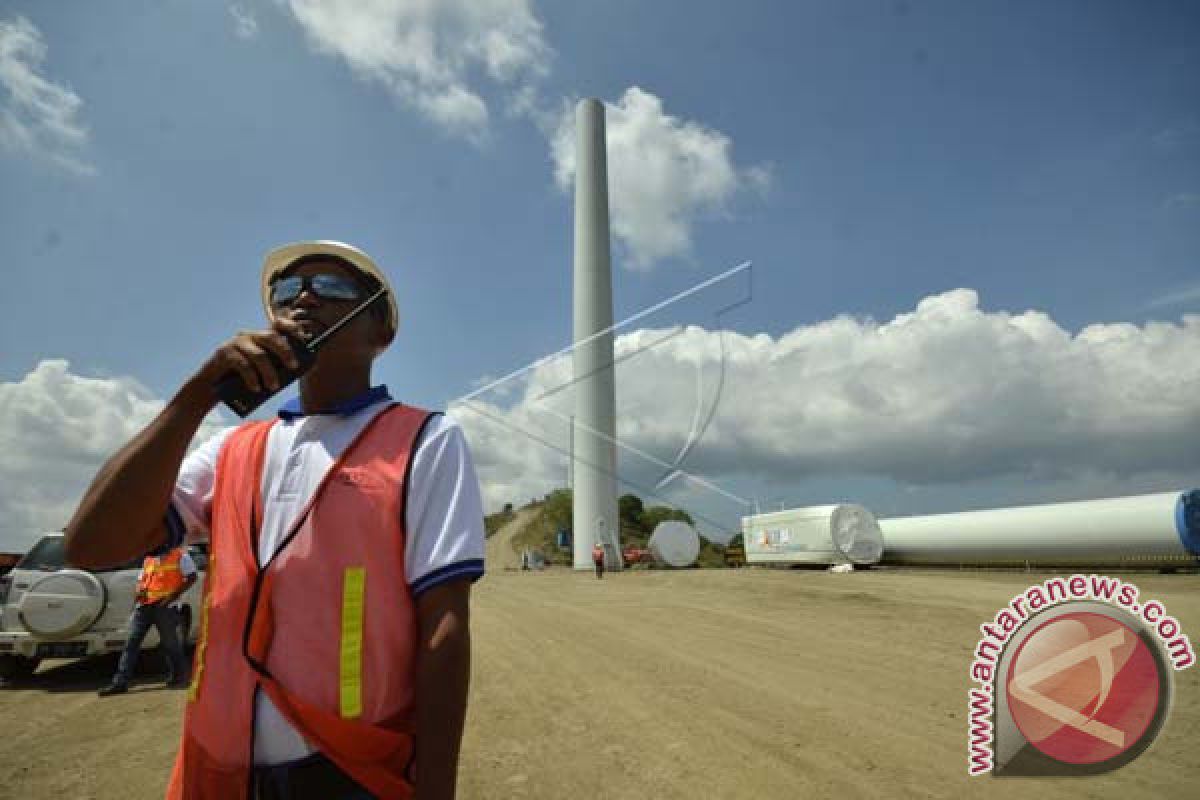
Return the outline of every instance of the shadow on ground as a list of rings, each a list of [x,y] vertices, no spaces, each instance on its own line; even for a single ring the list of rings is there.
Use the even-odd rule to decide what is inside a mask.
[[[51,693],[94,692],[109,684],[117,668],[119,657],[117,653],[70,660],[46,660],[32,676],[23,680],[0,682],[0,690],[15,691],[39,691]],[[130,692],[165,690],[166,670],[166,659],[156,650],[142,652],[130,687]]]

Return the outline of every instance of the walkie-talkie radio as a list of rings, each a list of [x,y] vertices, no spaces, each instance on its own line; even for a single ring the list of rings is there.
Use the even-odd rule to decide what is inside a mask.
[[[278,389],[269,389],[265,385],[257,392],[250,391],[236,370],[227,374],[216,383],[216,392],[221,401],[240,417],[246,417],[268,399],[291,384],[310,369],[315,362],[317,353],[328,340],[387,293],[387,287],[380,289],[335,324],[314,339],[304,342],[292,336],[285,336],[297,359],[297,368],[286,367],[273,352],[267,350],[267,356],[275,367],[279,382]]]

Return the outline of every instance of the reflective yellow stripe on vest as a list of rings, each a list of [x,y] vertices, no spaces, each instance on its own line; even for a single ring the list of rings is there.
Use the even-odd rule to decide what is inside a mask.
[[[339,683],[340,687],[339,710],[342,718],[356,718],[362,714],[362,654],[365,589],[365,567],[349,567],[344,571],[340,649],[340,668]]]
[[[189,700],[195,702],[198,696],[201,680],[204,670],[209,634],[209,621],[212,589],[212,585],[206,585],[201,611],[200,627],[195,651],[194,666],[188,693]],[[216,574],[215,569],[215,554],[210,557],[208,564],[208,581],[212,580]]]

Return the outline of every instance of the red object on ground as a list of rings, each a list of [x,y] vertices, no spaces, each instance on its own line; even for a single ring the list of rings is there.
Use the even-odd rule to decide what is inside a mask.
[[[648,563],[653,563],[654,559],[649,549],[631,547],[625,549],[622,554],[625,564]]]

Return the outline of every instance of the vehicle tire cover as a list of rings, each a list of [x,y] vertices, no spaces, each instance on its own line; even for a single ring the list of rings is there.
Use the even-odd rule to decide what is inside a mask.
[[[93,575],[81,570],[61,570],[36,580],[20,600],[17,610],[18,618],[25,629],[34,635],[61,638],[73,636],[87,629],[102,613],[106,601],[104,585]]]

